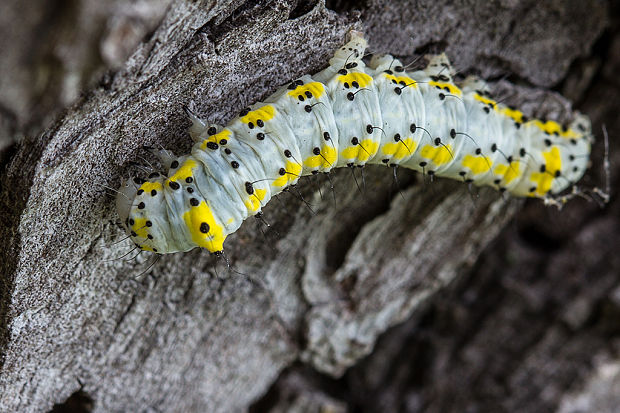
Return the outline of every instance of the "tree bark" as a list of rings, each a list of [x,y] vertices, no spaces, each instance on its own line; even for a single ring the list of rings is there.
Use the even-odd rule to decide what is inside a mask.
[[[613,246],[618,240],[617,201],[604,210],[577,199],[562,213],[529,202],[512,226],[502,230],[524,204],[487,189],[469,191],[463,184],[444,180],[426,181],[414,173],[399,171],[397,188],[391,170],[368,168],[354,180],[346,169],[333,172],[334,193],[327,179],[305,179],[296,191],[270,203],[263,211],[270,227],[251,219],[224,243],[228,263],[199,250],[165,256],[152,265],[149,256],[130,252],[133,247],[119,226],[111,191],[133,170],[130,162],[144,162],[145,146],[164,146],[181,155],[191,146],[182,105],[192,103],[200,116],[224,124],[245,106],[267,96],[292,78],[321,69],[352,28],[366,32],[371,51],[391,53],[409,61],[423,53],[445,51],[459,71],[496,79],[498,95],[530,114],[564,119],[571,115],[568,101],[543,88],[555,87],[580,104],[598,125],[606,118],[613,138],[620,129],[617,119],[609,116],[618,100],[616,83],[609,81],[618,65],[616,19],[610,20],[609,4],[596,1],[512,1],[480,2],[420,1],[409,4],[369,1],[363,3],[307,1],[150,1],[141,9],[119,0],[107,9],[95,1],[77,0],[44,19],[38,9],[19,13],[18,1],[6,2],[17,10],[0,45],[11,57],[0,67],[7,76],[0,95],[3,141],[10,142],[22,133],[28,136],[3,152],[2,191],[0,322],[0,408],[9,411],[43,411],[73,407],[97,411],[237,411],[241,410],[302,411],[328,406],[337,410],[455,411],[464,405],[483,411],[544,411],[575,406],[581,384],[598,379],[593,357],[612,356],[610,340],[619,327],[604,311],[618,311],[618,262]],[[31,81],[44,65],[62,85],[51,91]],[[599,143],[589,183],[601,183]],[[22,45],[37,44],[44,25],[49,37],[37,51],[25,52]],[[47,56],[51,50],[60,64],[36,57],[22,69],[23,56]],[[61,53],[62,45],[80,45],[77,53]],[[76,83],[89,89],[76,99]],[[60,115],[59,108],[74,98],[73,104]],[[132,40],[136,50],[124,59]],[[607,26],[606,40],[595,43]]]

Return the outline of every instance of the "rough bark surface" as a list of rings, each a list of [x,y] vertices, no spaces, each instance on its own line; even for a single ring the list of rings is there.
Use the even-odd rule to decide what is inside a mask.
[[[118,225],[110,191],[146,154],[142,147],[162,145],[183,154],[191,146],[182,105],[192,102],[199,114],[221,123],[292,78],[321,69],[352,27],[367,33],[372,51],[388,52],[411,60],[421,53],[446,51],[458,69],[499,80],[498,94],[531,114],[565,117],[569,113],[567,101],[538,87],[554,87],[575,101],[598,125],[606,121],[614,145],[619,134],[617,70],[620,66],[616,6],[602,1],[419,1],[410,3],[368,2],[194,1],[101,2],[82,0],[23,10],[17,0],[2,5],[13,12],[2,23],[0,77],[0,131],[4,148],[1,180],[0,379],[0,409],[8,411],[88,410],[98,411],[305,411],[323,408],[333,411],[589,411],[613,405],[618,382],[618,316],[620,312],[618,203],[614,200],[604,210],[579,199],[560,212],[529,202],[507,199],[486,188],[474,200],[464,185],[446,181],[424,182],[420,176],[399,170],[400,191],[395,188],[390,170],[367,168],[361,192],[347,170],[333,173],[335,204],[327,179],[305,181],[298,193],[270,203],[264,211],[271,228],[249,220],[224,245],[232,268],[201,250],[162,257],[148,272],[149,256],[118,258],[132,249]],[[587,184],[602,183],[600,144]],[[618,165],[619,152],[612,152],[612,165]]]

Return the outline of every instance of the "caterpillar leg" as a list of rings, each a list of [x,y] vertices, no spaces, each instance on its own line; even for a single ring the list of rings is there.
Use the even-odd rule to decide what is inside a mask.
[[[188,131],[192,139],[196,142],[200,141],[199,137],[209,128],[207,121],[201,118],[194,112],[193,107],[193,102],[191,102],[190,105],[183,105],[183,109],[192,122],[192,124]]]
[[[367,46],[367,42],[362,32],[354,30],[352,30],[347,34],[350,40],[343,46],[335,52],[334,57],[330,61],[330,65],[334,59],[343,61],[343,63],[347,61],[352,61],[361,60],[364,54],[364,52]]]
[[[595,201],[602,209],[609,199],[609,195],[597,187],[590,189],[585,189],[573,184],[571,192],[563,195],[549,195],[543,198],[543,201],[546,206],[554,206],[560,209],[567,203],[574,198],[583,198],[590,202]]]
[[[158,159],[165,170],[169,170],[171,165],[177,158],[177,157],[173,152],[161,147],[161,149],[154,148],[150,147],[145,148]]]
[[[437,55],[428,55],[424,56],[429,60],[429,63],[425,71],[429,77],[438,76],[445,76],[450,79],[444,81],[452,81],[451,77],[452,78],[456,73],[451,64],[445,53],[442,53]]]
[[[358,65],[363,65],[362,59],[367,46],[367,42],[362,32],[351,30],[348,34],[350,40],[344,45],[335,51],[334,55],[329,61],[329,65],[327,68],[313,76],[314,79],[322,83],[328,83],[329,80],[340,71],[344,69],[356,67]]]

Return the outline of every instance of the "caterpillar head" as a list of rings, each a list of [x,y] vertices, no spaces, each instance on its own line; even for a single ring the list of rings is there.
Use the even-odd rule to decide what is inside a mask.
[[[173,162],[167,177],[153,171],[147,179],[135,178],[124,182],[118,191],[116,199],[117,212],[127,233],[135,245],[142,250],[161,254],[188,251],[197,247],[202,247],[214,253],[221,252],[223,248],[223,242],[228,234],[240,225],[231,225],[235,220],[230,218],[228,230],[214,212],[219,209],[202,196],[202,192],[215,196],[196,160],[182,157]],[[227,210],[226,205],[222,209]]]
[[[164,252],[174,252],[176,247],[170,236],[170,228],[167,217],[166,204],[163,195],[163,178],[155,172],[155,176],[147,181],[137,177],[123,182],[117,192],[116,203],[117,212],[127,233],[135,245],[143,250],[159,253]]]
[[[330,65],[336,67],[344,67],[348,64],[354,62],[363,67],[362,60],[367,44],[362,32],[351,30],[348,34],[350,40],[347,44],[347,47],[342,47],[335,52],[334,57],[330,59]]]

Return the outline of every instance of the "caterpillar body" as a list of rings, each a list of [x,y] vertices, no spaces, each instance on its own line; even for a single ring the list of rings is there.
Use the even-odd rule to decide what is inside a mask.
[[[326,172],[338,167],[377,164],[408,167],[426,174],[461,180],[478,185],[488,185],[518,197],[528,196],[549,200],[578,181],[587,169],[592,138],[589,118],[577,113],[569,127],[553,121],[529,119],[520,111],[492,100],[483,81],[470,76],[457,85],[453,80],[453,71],[445,54],[432,56],[426,69],[408,72],[398,60],[389,55],[374,57],[367,66],[362,59],[367,43],[360,33],[351,31],[351,40],[336,51],[327,68],[312,76],[306,75],[282,87],[265,101],[252,105],[226,126],[208,125],[193,115],[190,133],[195,142],[190,154],[176,158],[163,150],[156,153],[168,172],[166,177],[154,171],[147,179],[135,178],[123,183],[116,198],[117,210],[128,234],[139,248],[159,254],[190,250],[198,246],[217,253],[222,251],[225,238],[237,230],[245,218],[257,214],[270,198],[298,181],[301,176]]]

